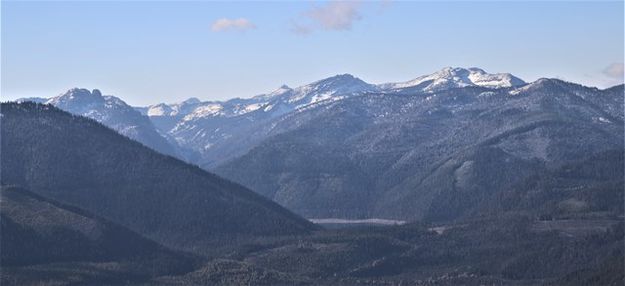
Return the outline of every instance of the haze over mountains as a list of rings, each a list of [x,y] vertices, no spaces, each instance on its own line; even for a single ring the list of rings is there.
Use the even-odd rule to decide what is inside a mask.
[[[99,90],[89,91],[85,89],[74,88],[61,95],[51,98],[24,98],[17,101],[32,101],[51,104],[75,114],[90,117],[145,145],[165,154],[175,155],[206,168],[213,168],[225,161],[241,155],[262,138],[248,138],[248,134],[258,128],[267,128],[262,125],[285,114],[311,106],[319,102],[337,100],[366,93],[388,93],[400,90],[415,92],[430,92],[452,88],[471,86],[481,86],[496,88],[522,85],[523,81],[509,74],[489,74],[480,69],[446,68],[433,74],[419,77],[411,81],[399,83],[389,83],[376,85],[367,83],[349,74],[338,75],[296,88],[291,88],[285,85],[267,94],[263,94],[247,99],[236,98],[224,102],[212,101],[203,102],[196,98],[191,98],[180,103],[170,104],[162,103],[146,107],[134,108],[150,118],[154,127],[143,118],[129,110],[129,106],[117,97],[111,96],[102,96]]]
[[[33,98],[0,105],[0,136],[2,283],[10,285],[138,284],[143,285],[374,285],[397,284],[426,285],[622,285],[624,156],[624,85],[601,90],[554,79],[541,79],[528,84],[509,74],[489,74],[479,69],[447,68],[406,82],[372,85],[350,75],[340,75],[295,88],[283,86],[273,92],[246,99],[202,102],[194,97],[181,103],[132,108],[116,97],[102,95],[99,90],[74,89],[51,99]],[[407,221],[406,225],[325,230],[303,218],[396,219]]]
[[[489,74],[478,68],[447,68],[406,82],[373,85],[347,74],[335,76],[295,88],[283,86],[272,92],[245,99],[203,102],[194,98],[175,104],[158,104],[133,110],[116,97],[101,97],[99,92],[76,89],[46,101],[72,113],[91,117],[162,153],[171,154],[240,183],[302,215],[309,217],[432,219],[452,219],[482,212],[478,206],[531,177],[592,155],[623,149],[623,85],[602,91],[554,79],[541,79],[529,84],[510,74]],[[572,199],[563,194],[561,200]]]

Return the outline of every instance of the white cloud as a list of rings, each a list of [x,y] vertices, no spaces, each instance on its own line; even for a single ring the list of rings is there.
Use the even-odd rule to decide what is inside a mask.
[[[245,31],[255,29],[256,25],[249,21],[248,19],[242,18],[234,19],[222,18],[215,21],[211,26],[211,30],[215,32],[230,31]]]
[[[360,2],[332,1],[323,6],[314,7],[305,14],[324,29],[329,30],[350,30],[354,22],[361,19],[359,11]]]
[[[297,34],[304,35],[311,34],[314,30],[343,31],[350,30],[352,27],[354,22],[360,20],[362,17],[360,11],[360,2],[354,1],[331,1],[320,6],[316,6],[303,13],[301,18],[291,23],[291,31]]]
[[[613,63],[604,69],[603,74],[609,77],[619,79],[623,79],[625,73],[624,72],[624,64],[622,63]]]

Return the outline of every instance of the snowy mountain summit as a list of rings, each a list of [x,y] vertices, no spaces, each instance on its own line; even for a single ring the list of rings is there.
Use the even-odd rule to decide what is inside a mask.
[[[422,92],[433,92],[453,88],[472,86],[480,86],[490,88],[500,88],[524,85],[524,81],[508,73],[490,74],[479,68],[454,68],[448,67],[429,75],[425,75],[406,82],[378,84],[370,84],[350,74],[340,74],[294,88],[284,85],[271,92],[258,95],[251,98],[237,98],[225,101],[210,101],[202,102],[194,97],[180,103],[168,104],[162,103],[137,109],[152,118],[158,117],[162,119],[166,117],[175,118],[175,121],[183,121],[187,122],[205,118],[225,118],[246,115],[275,117],[320,102],[339,100],[347,97],[369,93],[382,92],[394,92],[400,89]],[[165,120],[166,122],[161,130],[168,133],[177,125],[169,120]]]
[[[160,133],[168,135],[183,149],[195,152],[191,157],[199,157],[197,163],[203,166],[217,164],[223,158],[229,158],[238,154],[236,150],[245,150],[271,130],[264,122],[273,122],[284,115],[307,110],[319,106],[371,93],[388,93],[409,92],[418,93],[439,92],[446,89],[473,86],[492,88],[512,87],[526,84],[522,80],[509,74],[490,74],[478,68],[445,68],[432,74],[419,77],[411,81],[399,83],[372,84],[350,74],[339,74],[307,84],[295,87],[283,85],[272,91],[249,98],[235,98],[224,101],[202,101],[192,98],[180,103],[167,104],[163,103],[136,109],[150,118]],[[254,140],[243,139],[251,144],[246,147],[241,147],[239,138],[250,138],[252,133],[257,134]],[[230,146],[238,146],[241,148],[230,148]]]
[[[392,83],[372,84],[350,74],[339,74],[296,87],[282,85],[275,90],[248,98],[235,98],[223,101],[204,101],[193,97],[178,103],[163,103],[142,107],[131,107],[117,97],[103,95],[100,91],[75,88],[53,98],[37,98],[21,99],[51,104],[75,114],[90,117],[116,130],[120,133],[138,141],[162,153],[175,155],[194,162],[204,167],[213,166],[224,160],[237,156],[267,136],[273,128],[273,124],[285,115],[303,112],[321,106],[327,106],[340,101],[373,93],[389,95],[404,93],[423,93],[442,92],[447,89],[476,86],[493,89],[519,87],[508,92],[512,93],[521,92],[526,85],[524,81],[508,73],[490,74],[479,68],[454,68],[448,67],[431,74],[421,76],[409,81]]]
[[[152,116],[175,116],[179,114],[187,114],[191,112],[197,105],[201,103],[199,99],[193,97],[179,103],[169,104],[162,103],[154,105],[147,107],[146,112],[145,110],[145,115]]]
[[[114,96],[104,95],[97,89],[90,90],[82,88],[73,88],[57,96],[48,99],[42,98],[35,98],[37,102],[53,105],[72,114],[88,117],[97,121],[115,130],[121,134],[137,141],[161,153],[171,155],[177,155],[175,148],[167,140],[155,127],[148,116],[143,115],[120,99]],[[18,102],[28,100],[26,99],[17,99]]]
[[[210,117],[234,117],[257,111],[269,114],[269,116],[277,116],[307,105],[330,99],[339,99],[351,95],[381,91],[376,85],[367,83],[360,79],[349,74],[340,74],[305,85],[294,88],[284,85],[269,93],[262,94],[249,98],[236,98],[225,101],[210,101],[202,102],[196,98],[191,98],[180,103],[168,104],[162,103],[138,109],[144,114],[153,117],[177,117],[185,121],[192,121],[198,119]]]
[[[98,107],[104,105],[105,99],[99,90],[95,89],[91,91],[81,88],[73,88],[55,97],[48,99],[45,103],[53,105],[76,114],[84,115],[89,112],[94,110]]]
[[[349,74],[340,74],[305,85],[295,88],[291,88],[285,85],[270,93],[257,96],[254,98],[268,100],[268,104],[266,111],[270,110],[273,105],[282,105],[291,110],[311,104],[330,99],[339,99],[344,96],[355,95],[370,92],[378,92],[379,88],[360,79]]]
[[[382,84],[378,86],[384,90],[390,90],[408,88],[415,88],[427,92],[433,92],[453,88],[458,88],[470,86],[479,86],[489,88],[503,88],[524,85],[524,81],[508,73],[502,73],[490,74],[479,68],[457,68],[447,67],[432,74],[421,76],[409,81],[403,82]]]

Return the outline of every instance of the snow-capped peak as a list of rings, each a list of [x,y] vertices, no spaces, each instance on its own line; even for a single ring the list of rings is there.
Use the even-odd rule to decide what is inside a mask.
[[[498,88],[519,86],[525,84],[524,81],[508,73],[489,74],[482,70],[477,68],[471,68],[467,70],[471,71],[470,72],[468,77],[471,82],[476,85],[491,88]]]
[[[54,105],[60,108],[65,110],[69,110],[73,111],[78,110],[88,109],[96,105],[101,105],[105,102],[105,98],[104,98],[99,90],[95,89],[92,91],[82,88],[73,88],[55,97],[49,99],[44,103]]]
[[[174,116],[179,115],[184,116],[194,110],[198,106],[203,103],[197,98],[191,97],[181,102],[177,103],[170,104],[162,103],[154,105],[148,106],[145,112],[148,116]]]
[[[283,85],[277,89],[267,94],[262,94],[252,98],[255,107],[264,105],[263,110],[267,112],[274,112],[281,109],[281,113],[292,110],[299,107],[330,99],[337,99],[356,94],[379,91],[378,87],[365,82],[360,79],[349,74],[340,74],[317,81],[312,83],[295,88],[291,88],[287,85]]]
[[[291,104],[297,104],[298,106],[305,105],[328,99],[337,96],[347,96],[351,95],[378,91],[378,87],[374,85],[367,83],[360,79],[349,74],[341,74],[314,82],[294,89],[292,93],[286,101]]]
[[[280,95],[288,92],[294,90],[285,84],[283,84],[277,89],[268,94],[271,98],[271,96]]]
[[[72,88],[67,91],[55,97],[50,98],[49,101],[59,102],[63,101],[72,100],[94,100],[101,99],[102,95],[100,91],[96,89],[92,91],[82,88]]]
[[[148,107],[146,114],[149,116],[165,116],[170,115],[173,111],[173,109],[168,105],[164,103],[160,103],[160,104],[153,105]]]
[[[429,92],[437,91],[445,89],[472,86],[480,86],[490,88],[500,88],[518,86],[526,83],[524,81],[508,73],[504,73],[490,74],[479,68],[460,68],[446,67],[432,74],[421,76],[415,79],[405,82],[382,84],[378,86],[383,89],[395,89],[416,87],[424,91]]]

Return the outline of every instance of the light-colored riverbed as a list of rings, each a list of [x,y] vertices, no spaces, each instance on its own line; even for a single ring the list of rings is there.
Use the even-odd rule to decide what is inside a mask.
[[[406,223],[405,221],[374,218],[368,219],[344,219],[334,218],[316,219],[312,218],[308,220],[316,224],[362,224],[385,225],[401,225]]]

